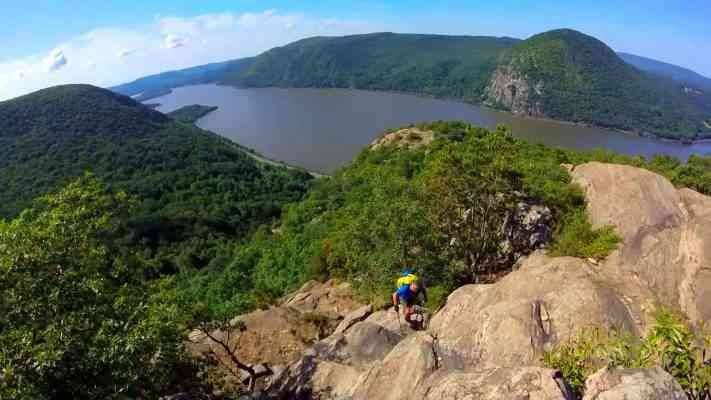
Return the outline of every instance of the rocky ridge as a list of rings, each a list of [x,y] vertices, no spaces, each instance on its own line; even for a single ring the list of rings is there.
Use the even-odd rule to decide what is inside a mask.
[[[688,189],[677,190],[663,177],[642,169],[611,164],[589,163],[571,169],[572,180],[582,186],[587,196],[589,217],[596,226],[613,224],[622,239],[620,247],[601,263],[569,257],[550,257],[543,251],[538,251],[520,260],[514,271],[493,284],[467,285],[450,294],[443,309],[436,313],[426,331],[414,332],[402,326],[398,315],[392,310],[373,312],[372,307],[354,304],[340,310],[339,325],[332,334],[286,357],[262,383],[262,390],[254,397],[273,399],[528,399],[532,400],[571,399],[570,391],[558,372],[542,367],[541,355],[588,327],[619,328],[640,336],[649,328],[648,313],[659,303],[682,313],[698,324],[709,319],[711,294],[711,199]],[[585,399],[681,399],[686,397],[674,379],[660,368],[635,370],[602,370],[588,379]],[[323,302],[310,292],[323,290],[314,282],[286,300],[285,304],[308,304],[308,309],[323,309]]]

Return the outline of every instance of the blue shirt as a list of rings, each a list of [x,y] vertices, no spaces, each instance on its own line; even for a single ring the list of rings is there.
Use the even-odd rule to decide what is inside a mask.
[[[410,289],[410,285],[404,285],[397,289],[397,294],[399,298],[406,302],[413,300],[415,297],[416,293],[413,293]]]

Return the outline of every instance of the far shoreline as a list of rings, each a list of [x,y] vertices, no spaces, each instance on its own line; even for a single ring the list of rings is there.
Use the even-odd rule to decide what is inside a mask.
[[[416,97],[433,99],[479,107],[493,112],[504,113],[517,118],[539,121],[559,123],[564,125],[606,130],[612,132],[629,136],[651,139],[663,142],[690,146],[711,143],[711,136],[692,140],[677,139],[661,136],[654,134],[616,128],[581,122],[577,122],[557,119],[548,117],[540,117],[523,114],[514,113],[510,111],[494,108],[481,103],[470,102],[460,98],[445,97],[422,93],[404,91],[354,88],[352,87],[282,87],[278,86],[258,87],[247,87],[229,84],[221,82],[203,83],[221,86],[231,87],[239,89],[331,89],[385,93],[416,96]]]

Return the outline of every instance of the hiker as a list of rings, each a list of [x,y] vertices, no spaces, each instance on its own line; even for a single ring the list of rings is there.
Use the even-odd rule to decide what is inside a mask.
[[[421,299],[427,302],[427,294],[424,285],[416,275],[409,270],[405,270],[402,275],[397,281],[397,289],[392,295],[392,300],[395,312],[399,313],[399,306],[402,302],[404,306],[404,315],[405,321],[409,323],[416,330],[422,321],[416,321],[412,318],[415,313],[415,306],[421,304]]]

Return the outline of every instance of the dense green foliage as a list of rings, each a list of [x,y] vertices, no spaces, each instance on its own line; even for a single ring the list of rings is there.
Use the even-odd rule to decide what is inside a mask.
[[[655,322],[645,337],[641,339],[625,332],[607,331],[599,329],[590,329],[582,332],[575,338],[544,355],[543,362],[547,366],[561,371],[577,396],[582,399],[586,378],[604,367],[615,368],[648,368],[654,366],[660,366],[676,379],[691,399],[707,399],[711,397],[711,361],[706,354],[711,348],[711,336],[696,335],[682,319],[666,310],[660,310],[655,317]]]
[[[436,291],[445,294],[458,285],[478,279],[487,279],[491,265],[487,259],[497,247],[482,247],[484,256],[479,264],[467,259],[467,247],[450,246],[447,237],[473,241],[471,249],[481,245],[476,229],[439,223],[443,216],[451,221],[456,212],[467,206],[466,198],[486,199],[487,187],[520,192],[527,198],[548,205],[554,211],[556,232],[552,249],[558,255],[601,258],[615,248],[618,238],[610,228],[592,229],[583,212],[584,200],[580,189],[571,185],[568,173],[560,167],[561,163],[579,164],[591,161],[611,162],[647,168],[666,176],[677,185],[690,187],[711,195],[711,157],[693,157],[685,164],[663,155],[649,160],[602,151],[577,152],[536,145],[510,137],[504,128],[493,133],[461,123],[438,122],[418,126],[435,132],[436,140],[426,148],[365,150],[350,164],[330,177],[318,181],[304,200],[289,207],[279,227],[265,227],[209,268],[179,277],[179,293],[185,304],[205,303],[215,315],[233,315],[270,302],[311,278],[339,277],[354,282],[364,295],[378,303],[393,286],[392,279],[405,264],[414,265]],[[501,218],[497,211],[492,219]]]
[[[180,122],[189,124],[194,123],[201,118],[206,115],[218,109],[218,107],[194,104],[182,107],[176,110],[169,113],[168,115],[175,120]]]
[[[180,267],[201,267],[214,258],[224,242],[240,237],[260,224],[279,217],[282,205],[301,199],[311,178],[308,174],[260,163],[236,145],[215,135],[187,124],[178,123],[127,98],[102,89],[86,86],[65,86],[50,89],[0,104],[0,119],[10,126],[12,135],[0,135],[0,217],[12,217],[28,206],[33,198],[59,188],[86,171],[91,171],[114,190],[124,190],[141,200],[128,222],[126,240],[145,249],[143,256],[158,271],[170,272]]]
[[[246,58],[217,63],[207,64],[181,70],[171,71],[144,77],[128,83],[113,87],[110,89],[118,93],[129,96],[134,96],[137,101],[143,101],[168,94],[172,88],[189,85],[215,82],[218,76],[227,73],[233,73],[252,64],[253,58]]]
[[[558,221],[584,206],[583,195],[577,187],[570,185],[570,177],[558,164],[570,161],[568,153],[513,139],[505,129],[492,132],[465,124],[441,122],[419,126],[436,131],[437,139],[426,149],[399,150],[387,147],[376,150],[365,150],[349,165],[331,177],[318,181],[305,200],[290,207],[277,230],[262,229],[249,242],[236,246],[231,262],[181,276],[180,289],[186,304],[206,303],[215,314],[243,311],[268,302],[311,278],[339,277],[355,283],[362,293],[377,302],[382,300],[393,285],[393,278],[405,264],[413,264],[435,290],[445,293],[460,284],[482,279],[506,266],[492,264],[491,257],[498,249],[496,245],[480,246],[476,231],[479,220],[499,225],[513,203],[509,200],[496,203],[489,217],[474,220],[473,228],[452,228],[452,224],[442,224],[442,211],[451,211],[450,222],[455,220],[457,214],[498,191],[521,192],[524,197],[547,204],[553,209]],[[467,251],[467,243],[480,251],[481,257]],[[454,237],[466,246],[449,246]]]
[[[82,399],[115,398],[120,395],[153,399],[172,379],[173,369],[180,356],[182,331],[177,306],[152,285],[145,284],[129,257],[120,256],[123,252],[116,241],[118,222],[128,212],[129,200],[124,193],[110,194],[90,175],[72,183],[57,193],[43,197],[32,207],[10,222],[0,221],[0,326],[0,399]]]
[[[78,136],[110,135],[115,137],[142,136],[155,131],[167,123],[169,118],[158,112],[145,107],[140,107],[135,101],[123,96],[87,85],[65,85],[45,89],[10,100],[0,102],[0,137],[3,141],[2,145],[4,154],[0,158],[0,167],[9,160],[5,156],[22,150],[5,147],[13,145],[6,140],[23,136],[24,140],[18,140],[17,146],[25,146],[38,153]],[[26,138],[29,134],[33,138],[41,138],[42,143],[33,142]]]
[[[711,131],[702,123],[711,116],[711,101],[705,95],[686,94],[679,83],[642,72],[626,63],[606,45],[594,38],[572,30],[556,30],[534,36],[515,46],[506,57],[514,68],[525,76],[531,85],[542,84],[541,92],[533,91],[530,102],[539,102],[545,115],[553,118],[576,122],[589,123],[600,126],[651,133],[670,138],[693,138],[711,135]]]
[[[235,73],[226,74],[220,79],[226,83],[254,87],[333,87],[401,91],[446,97],[458,98],[478,103],[502,52],[518,41],[507,38],[375,33],[340,37],[314,37],[270,50],[258,56],[250,67]]]

